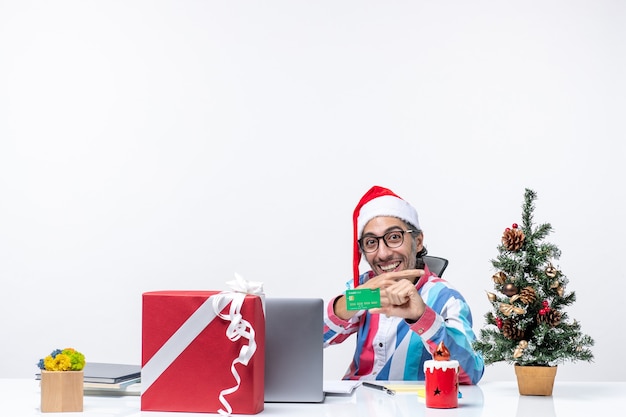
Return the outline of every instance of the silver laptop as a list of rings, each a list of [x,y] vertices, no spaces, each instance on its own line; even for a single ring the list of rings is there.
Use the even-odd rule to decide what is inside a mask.
[[[322,299],[314,298],[275,298],[267,297],[266,302],[265,386],[265,402],[291,402],[295,403],[310,402],[320,402],[324,401],[323,382],[323,324],[324,304]]]

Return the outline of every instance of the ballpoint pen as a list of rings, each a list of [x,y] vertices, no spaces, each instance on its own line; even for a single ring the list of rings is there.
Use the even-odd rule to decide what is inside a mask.
[[[388,388],[382,385],[373,384],[368,382],[362,382],[362,385],[366,387],[374,389],[383,391],[389,395],[395,395],[395,391]]]

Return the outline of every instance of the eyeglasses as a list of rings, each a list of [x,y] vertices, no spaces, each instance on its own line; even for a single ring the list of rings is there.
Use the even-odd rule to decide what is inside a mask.
[[[414,232],[414,230],[394,230],[384,234],[383,236],[365,236],[359,240],[359,245],[364,252],[368,253],[375,252],[378,248],[380,239],[382,239],[388,248],[396,248],[402,245],[404,240],[404,234]]]

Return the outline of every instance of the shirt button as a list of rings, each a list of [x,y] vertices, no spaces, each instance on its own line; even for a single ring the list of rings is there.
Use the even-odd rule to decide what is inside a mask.
[[[383,348],[381,347],[383,347],[383,343],[379,343],[379,347]]]

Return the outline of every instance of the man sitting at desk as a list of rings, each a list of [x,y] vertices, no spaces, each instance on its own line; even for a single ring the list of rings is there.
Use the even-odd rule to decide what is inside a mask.
[[[343,379],[384,380],[424,380],[423,362],[430,359],[438,344],[443,341],[453,359],[459,362],[459,383],[464,384],[476,384],[482,377],[484,370],[484,359],[472,349],[472,341],[476,338],[472,328],[471,311],[463,296],[446,281],[430,272],[422,258],[426,253],[416,209],[388,189],[375,186],[363,196],[354,211],[354,282],[349,286],[359,289],[380,289],[380,307],[368,310],[348,310],[345,294],[332,299],[326,308],[324,332],[324,346],[341,343],[353,333],[357,333],[356,352]],[[358,266],[362,255],[372,269],[360,275]]]

